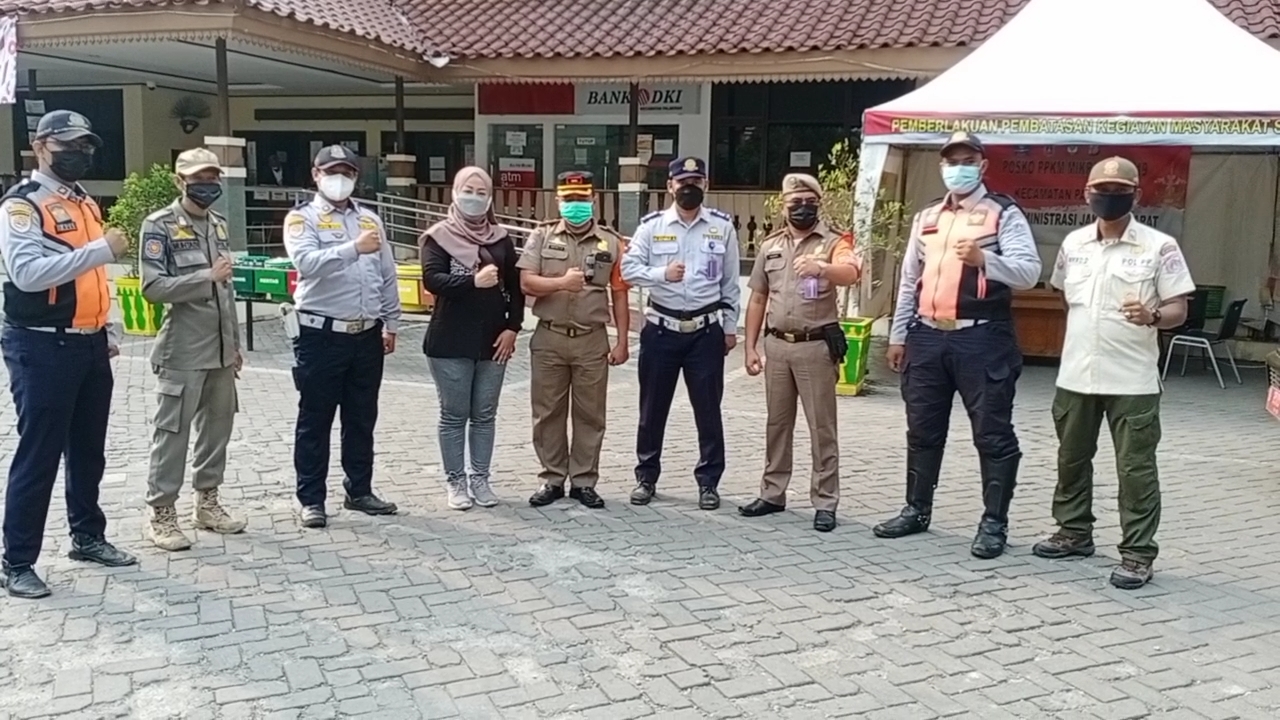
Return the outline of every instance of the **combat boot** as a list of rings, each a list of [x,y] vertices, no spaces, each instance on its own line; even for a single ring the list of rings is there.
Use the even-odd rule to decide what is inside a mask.
[[[1015,488],[1021,453],[1016,452],[1008,456],[998,459],[980,455],[980,464],[983,487],[984,512],[970,552],[977,558],[992,559],[1003,554],[1007,541],[1008,513]]]
[[[196,527],[221,534],[236,534],[242,532],[247,526],[247,520],[233,518],[220,504],[218,488],[207,490],[197,491],[193,521]]]
[[[906,505],[899,515],[874,527],[873,532],[879,538],[896,538],[925,532],[929,528],[934,495],[938,483],[945,447],[923,449],[909,449],[907,463],[907,480]]]
[[[172,505],[152,507],[149,525],[150,538],[157,547],[169,551],[179,551],[189,549],[192,544],[190,540],[182,531],[180,527],[176,510]]]

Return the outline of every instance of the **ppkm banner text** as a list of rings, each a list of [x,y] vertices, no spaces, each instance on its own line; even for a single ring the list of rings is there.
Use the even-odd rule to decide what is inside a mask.
[[[1091,169],[1101,159],[1119,155],[1137,164],[1140,177],[1140,194],[1135,213],[1139,220],[1176,237],[1180,236],[1185,208],[1192,148],[1188,147],[1153,146],[1008,146],[997,145],[986,148],[989,165],[986,181],[990,189],[1013,197],[1026,212],[1038,242],[1057,246],[1069,231],[1094,221],[1083,192]]]

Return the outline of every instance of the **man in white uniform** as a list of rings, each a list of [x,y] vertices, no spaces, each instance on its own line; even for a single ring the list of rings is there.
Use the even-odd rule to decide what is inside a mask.
[[[1103,417],[1108,421],[1116,452],[1122,537],[1119,547],[1122,563],[1111,575],[1111,584],[1122,589],[1138,589],[1150,581],[1158,548],[1154,538],[1159,523],[1161,504],[1155,453],[1161,436],[1159,417],[1158,331],[1181,326],[1187,314],[1187,296],[1196,289],[1175,239],[1138,221],[1131,213],[1139,194],[1139,169],[1128,159],[1113,156],[1092,167],[1085,194],[1098,222],[1070,233],[1062,244],[1050,283],[1064,292],[1069,315],[1052,413],[1059,441],[1057,488],[1053,499],[1053,515],[1060,529],[1032,549],[1037,556],[1051,559],[1093,555],[1093,460]]]

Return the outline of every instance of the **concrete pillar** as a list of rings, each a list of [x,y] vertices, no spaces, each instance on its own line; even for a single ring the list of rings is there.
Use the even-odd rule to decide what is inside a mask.
[[[204,145],[218,156],[223,172],[223,181],[224,191],[221,199],[213,206],[214,210],[226,218],[230,238],[230,245],[233,252],[248,251],[246,200],[245,193],[247,178],[244,158],[246,142],[243,138],[220,136],[208,136],[204,138]]]
[[[404,197],[414,197],[417,183],[415,167],[416,167],[416,156],[401,154],[388,154],[384,157],[386,164],[387,170],[384,192]]]
[[[27,149],[20,152],[21,158],[21,166],[19,170],[21,177],[26,178],[30,177],[33,171],[37,169],[38,165],[38,161],[34,150]]]
[[[638,226],[641,217],[646,213],[645,198],[648,190],[646,177],[647,165],[642,158],[635,157],[619,158],[620,178],[619,186],[618,231],[625,236],[630,236]]]

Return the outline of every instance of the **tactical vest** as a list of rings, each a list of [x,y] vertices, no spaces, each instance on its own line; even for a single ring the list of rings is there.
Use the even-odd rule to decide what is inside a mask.
[[[970,240],[997,255],[1002,253],[996,241],[1000,219],[1005,209],[1015,204],[1008,196],[988,193],[977,201],[971,209],[949,205],[946,199],[925,209],[920,215],[919,237],[925,262],[918,285],[918,313],[920,317],[934,321],[975,320],[1003,320],[1011,318],[1012,291],[1008,286],[988,279],[984,269],[967,266],[955,254],[956,244],[963,240]]]
[[[4,282],[5,314],[8,323],[24,327],[52,327],[98,329],[105,327],[110,306],[110,298],[105,267],[99,266],[80,275],[71,281],[45,291],[30,292],[22,291],[11,281]],[[14,199],[31,205],[46,242],[73,252],[104,236],[100,210],[94,200],[87,196],[65,195],[47,187],[35,180],[28,179],[10,189],[2,199]]]

